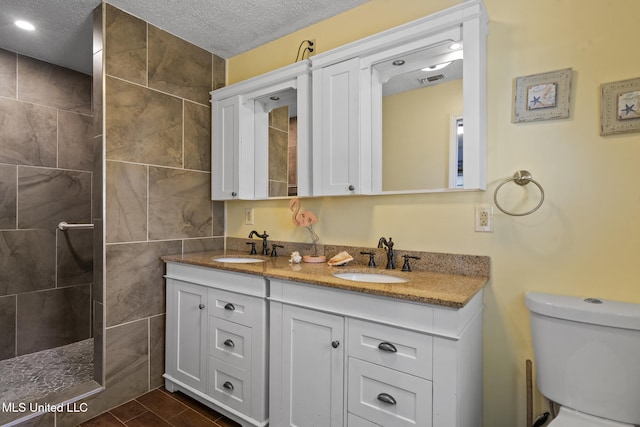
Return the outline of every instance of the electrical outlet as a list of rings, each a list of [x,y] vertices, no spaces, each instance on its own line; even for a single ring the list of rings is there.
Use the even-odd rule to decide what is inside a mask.
[[[493,207],[489,206],[475,206],[475,232],[493,232]]]
[[[308,39],[307,53],[306,57],[312,56],[316,54],[317,52],[317,43],[315,38],[313,39]]]
[[[254,209],[252,208],[245,208],[245,225],[254,225]]]

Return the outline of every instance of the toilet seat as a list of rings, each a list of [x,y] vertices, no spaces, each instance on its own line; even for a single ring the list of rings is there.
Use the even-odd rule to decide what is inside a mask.
[[[602,418],[596,417],[563,407],[561,407],[558,415],[547,427],[635,427],[631,424],[622,423]]]

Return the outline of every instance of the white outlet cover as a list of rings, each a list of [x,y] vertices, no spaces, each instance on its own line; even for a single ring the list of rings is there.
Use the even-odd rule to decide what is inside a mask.
[[[493,206],[476,206],[475,209],[475,218],[474,216],[475,230],[477,232],[493,232]]]

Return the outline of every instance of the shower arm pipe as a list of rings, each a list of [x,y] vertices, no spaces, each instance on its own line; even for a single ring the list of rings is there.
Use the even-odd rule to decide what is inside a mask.
[[[58,229],[62,231],[65,231],[69,229],[92,229],[94,228],[94,224],[90,223],[91,224],[67,224],[69,223],[63,221],[58,224]]]

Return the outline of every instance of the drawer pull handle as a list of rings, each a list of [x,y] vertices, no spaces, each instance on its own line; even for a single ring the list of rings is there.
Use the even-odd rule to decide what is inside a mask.
[[[378,345],[378,349],[379,349],[386,352],[395,353],[397,352],[397,348],[391,343],[387,342],[382,342]]]
[[[224,341],[224,345],[232,348],[235,347],[235,343],[230,339],[228,339]]]
[[[235,306],[231,303],[226,303],[228,304],[225,304],[224,308],[227,310],[233,311],[235,310]]]
[[[334,349],[339,347],[340,343],[337,339],[335,342],[334,340],[331,344]]]
[[[201,304],[203,303],[199,304],[199,309],[201,310],[205,308],[206,307],[205,304]]]
[[[384,403],[391,405],[396,405],[396,400],[390,395],[386,393],[380,393],[377,397],[378,400]]]
[[[232,383],[228,381],[226,381],[225,383],[224,381],[223,387],[228,390],[233,391],[234,389],[234,387]]]

